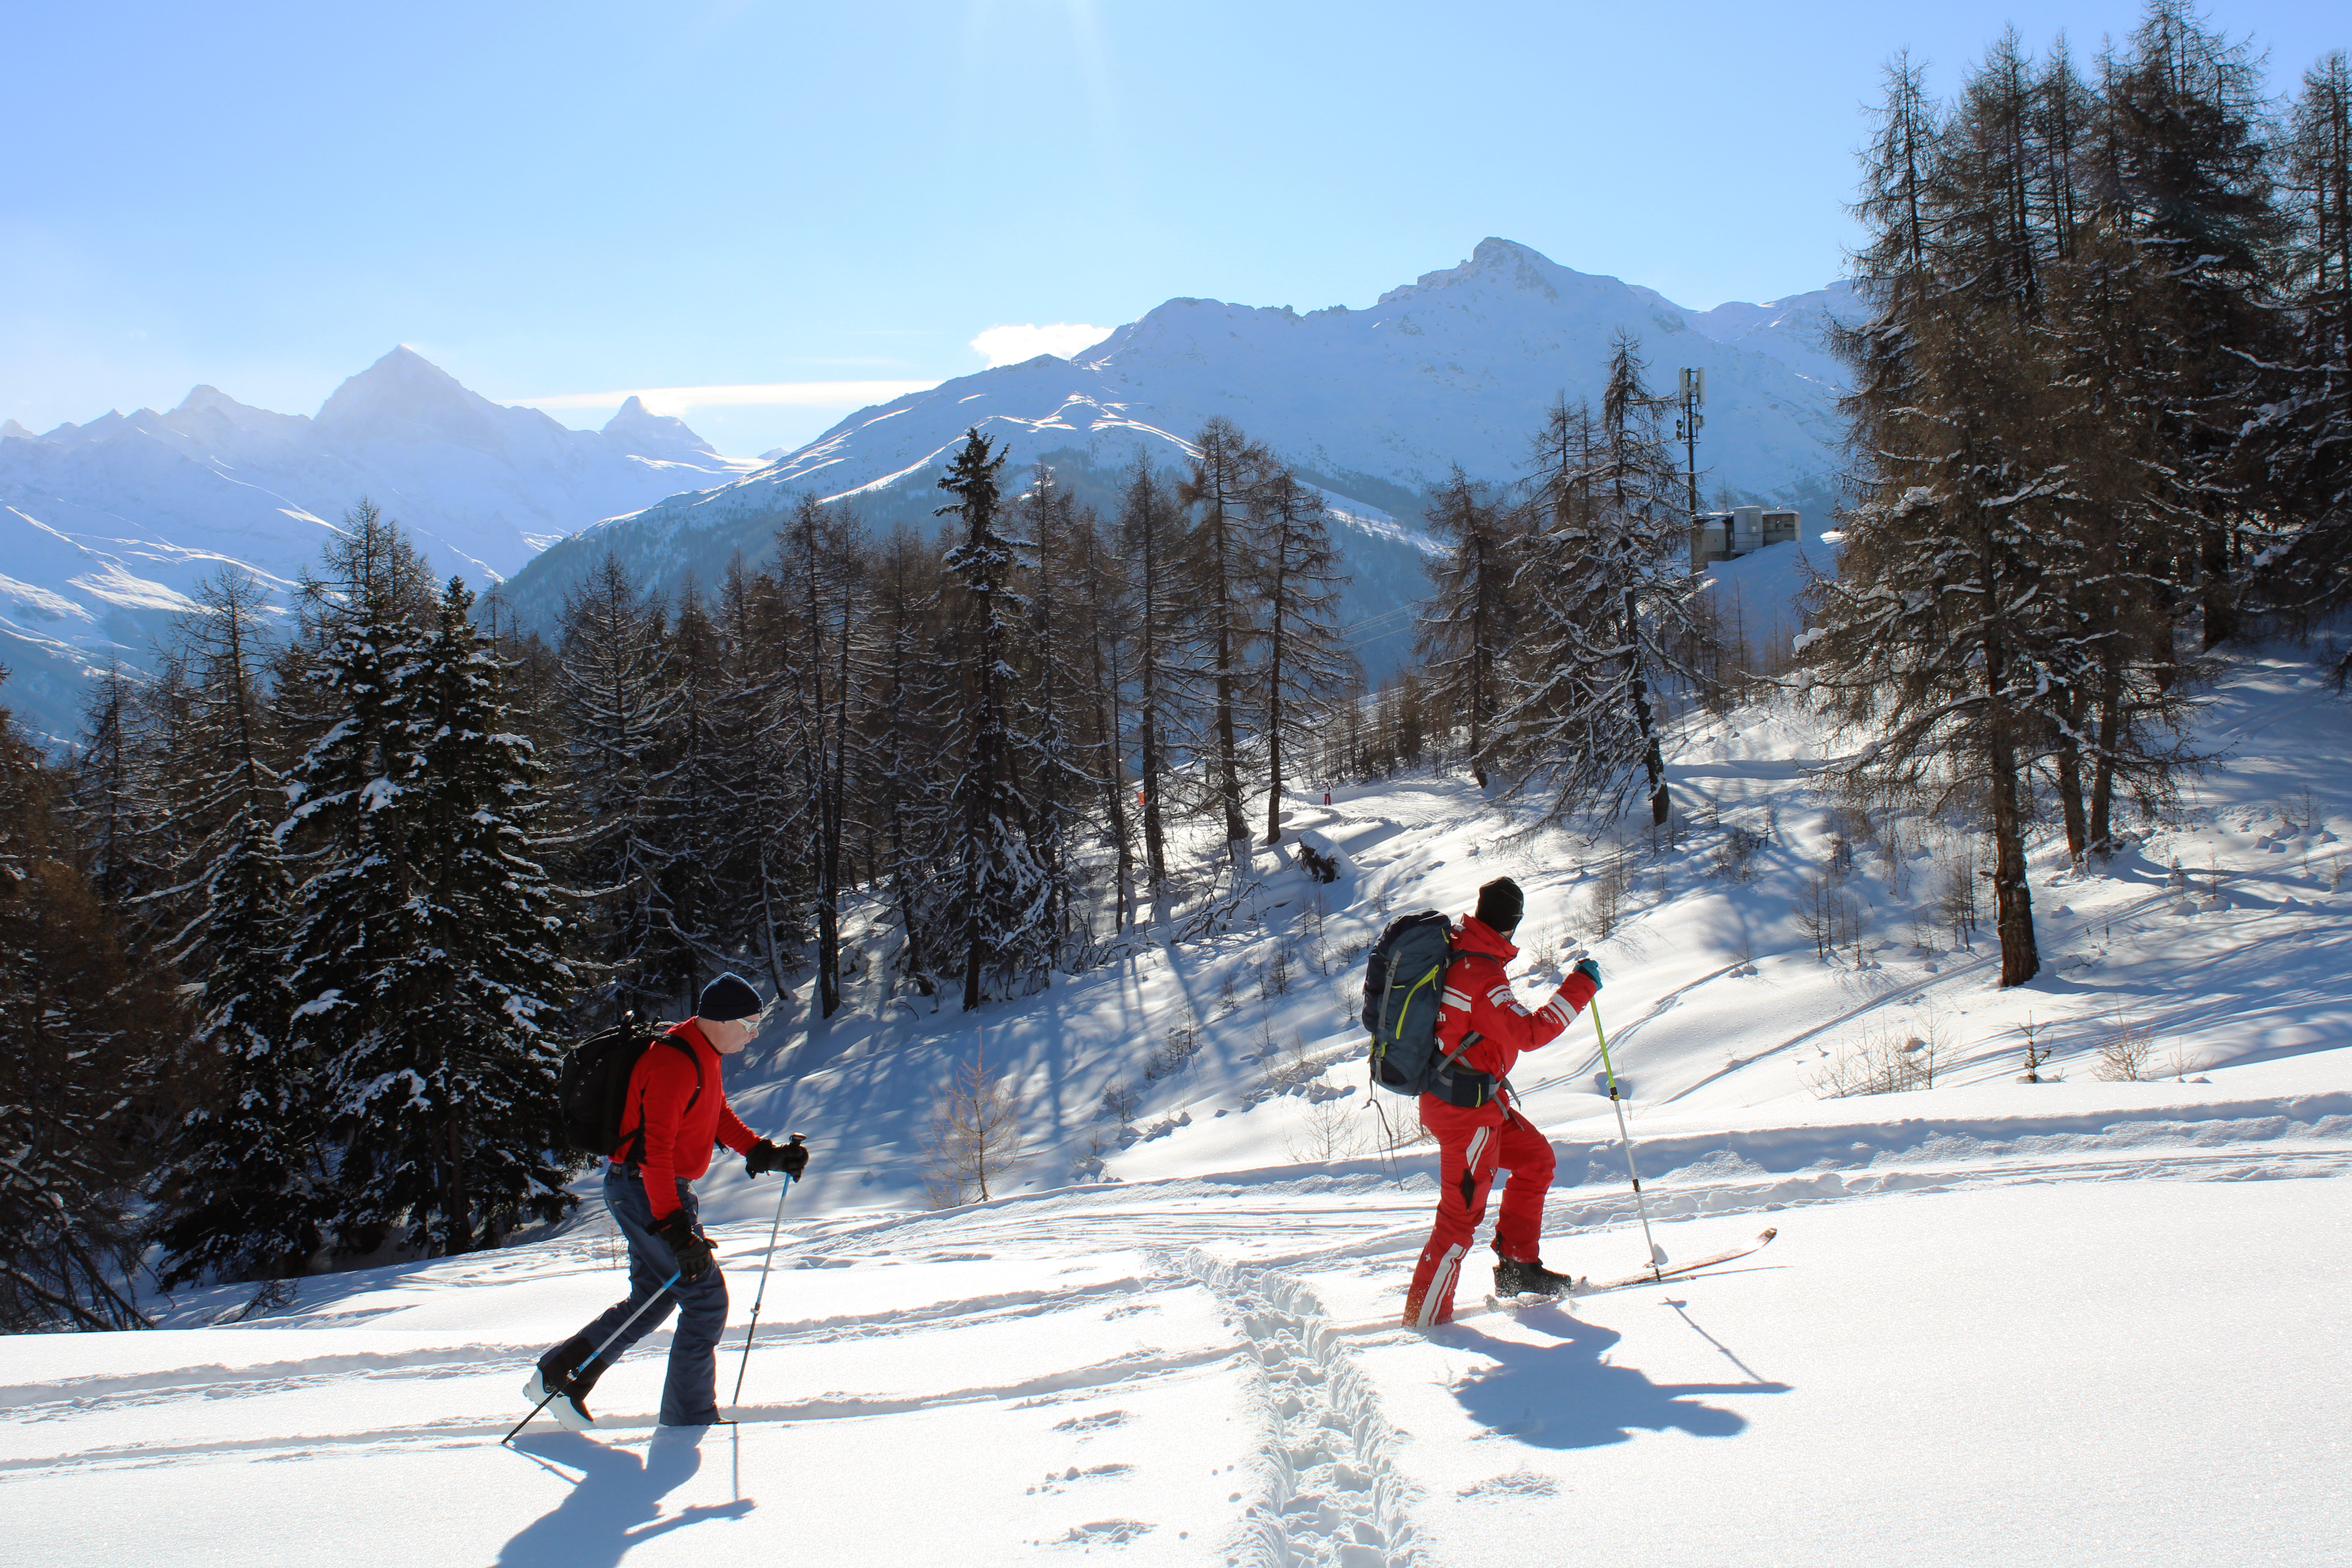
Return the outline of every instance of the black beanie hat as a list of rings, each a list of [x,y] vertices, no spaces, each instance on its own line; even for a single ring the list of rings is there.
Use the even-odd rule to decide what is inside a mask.
[[[712,1021],[735,1021],[753,1017],[761,1012],[763,1005],[754,988],[747,982],[731,972],[718,976],[702,990],[697,1007],[697,1016]]]
[[[1480,889],[1475,917],[1500,935],[1508,935],[1520,923],[1524,910],[1524,898],[1517,883],[1506,876],[1486,883]]]

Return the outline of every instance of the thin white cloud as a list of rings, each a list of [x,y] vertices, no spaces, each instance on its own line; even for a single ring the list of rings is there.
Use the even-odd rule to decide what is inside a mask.
[[[987,328],[971,341],[971,346],[984,357],[989,368],[1023,363],[1044,353],[1067,358],[1106,338],[1112,330],[1083,323],[1059,322],[1048,324],[1002,324]]]
[[[557,395],[520,400],[526,405],[548,410],[614,408],[635,395],[651,413],[681,416],[696,407],[731,406],[792,406],[851,408],[885,402],[939,384],[931,380],[841,380],[671,387],[649,387]]]

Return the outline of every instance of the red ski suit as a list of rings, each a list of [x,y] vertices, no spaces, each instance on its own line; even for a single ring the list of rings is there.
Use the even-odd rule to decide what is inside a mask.
[[[1419,1328],[1451,1321],[1462,1259],[1468,1253],[1497,1168],[1509,1171],[1492,1246],[1499,1258],[1538,1262],[1542,1207],[1556,1163],[1549,1142],[1513,1107],[1502,1080],[1522,1053],[1555,1039],[1599,988],[1586,974],[1571,973],[1546,1005],[1529,1013],[1512,994],[1505,968],[1518,952],[1509,941],[1474,917],[1465,917],[1454,931],[1455,956],[1449,967],[1436,1031],[1441,1048],[1452,1053],[1469,1034],[1478,1037],[1457,1059],[1497,1079],[1492,1096],[1477,1106],[1457,1106],[1429,1093],[1419,1099],[1421,1121],[1440,1144],[1441,1192],[1433,1226],[1409,1288],[1402,1321]]]
[[[693,1063],[673,1047],[657,1043],[645,1052],[633,1070],[622,1127],[622,1142],[612,1158],[625,1164],[635,1155],[653,1216],[657,1223],[677,1209],[677,1183],[695,1180],[707,1173],[715,1143],[748,1155],[758,1140],[727,1103],[722,1083],[722,1057],[705,1039],[695,1019],[688,1019],[667,1031],[694,1050]],[[635,1148],[640,1128],[646,1134],[641,1156]]]

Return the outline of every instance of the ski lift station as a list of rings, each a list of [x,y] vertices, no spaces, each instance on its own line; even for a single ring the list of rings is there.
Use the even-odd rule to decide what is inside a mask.
[[[1724,512],[1702,513],[1689,530],[1691,571],[1696,574],[1711,563],[1737,559],[1775,543],[1797,541],[1800,537],[1800,515],[1796,510],[1769,509],[1759,506],[1744,506]]]

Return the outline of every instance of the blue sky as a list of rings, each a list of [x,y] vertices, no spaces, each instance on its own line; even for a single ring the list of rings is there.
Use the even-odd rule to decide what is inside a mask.
[[[625,389],[677,388],[676,409],[730,452],[799,443],[889,383],[936,381],[989,363],[972,341],[992,327],[1125,322],[1170,296],[1355,308],[1497,234],[1700,307],[1816,288],[1841,271],[1861,113],[1890,54],[1907,46],[1945,86],[2010,21],[2038,47],[2063,27],[2081,56],[2131,28],[2137,4],[1742,5],[1121,3],[1118,0],[870,0],[866,4],[600,4],[70,5],[9,0],[0,17],[13,67],[0,107],[0,413],[39,429],[118,407],[170,406],[201,380],[252,404],[310,413],[339,381],[404,341],[499,402],[541,400],[568,424],[598,424]],[[2324,49],[2352,44],[2340,5],[2245,0],[2211,15],[2267,50],[2283,89]],[[1004,354],[1037,341],[1011,331],[986,341]]]

